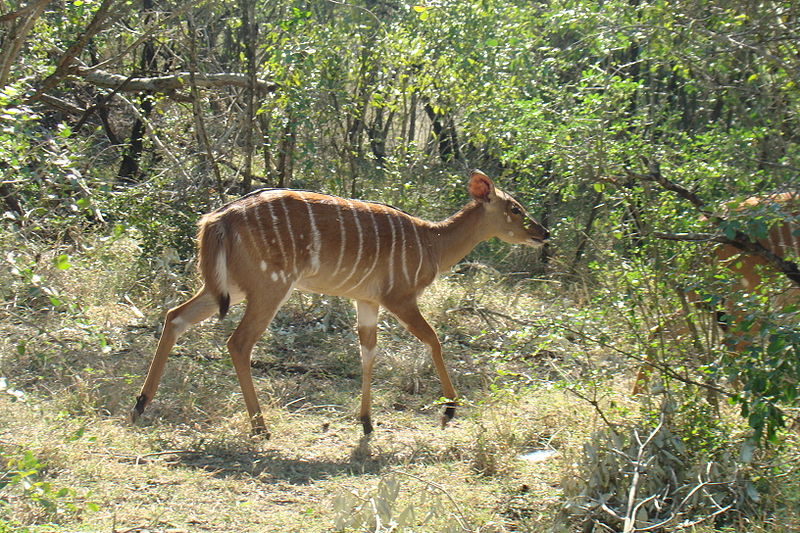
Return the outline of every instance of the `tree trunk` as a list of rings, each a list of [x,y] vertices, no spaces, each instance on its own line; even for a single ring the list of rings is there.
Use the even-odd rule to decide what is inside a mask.
[[[129,143],[123,154],[118,173],[118,179],[123,182],[135,183],[141,180],[140,161],[143,149],[143,142],[146,129],[142,120],[136,118],[133,123]],[[144,73],[152,74],[156,69],[156,56],[154,43],[152,39],[148,39],[144,42],[140,62],[140,70]],[[150,117],[153,107],[152,99],[153,93],[149,91],[140,93],[139,100],[142,116],[146,118]],[[142,9],[145,14],[145,24],[150,22],[153,5],[153,0],[143,0]]]
[[[249,85],[245,93],[244,142],[244,167],[241,188],[244,193],[249,192],[252,187],[252,167],[254,147],[253,131],[256,101],[256,85],[257,81],[256,58],[256,50],[258,39],[258,29],[255,19],[255,0],[240,0],[242,22],[241,39],[246,61],[246,70],[249,80]]]
[[[578,237],[578,241],[571,267],[571,271],[575,272],[584,254],[590,239],[594,223],[597,218],[604,203],[602,192],[596,192],[591,202],[592,207],[583,230]]]
[[[20,203],[15,193],[11,188],[9,184],[0,182],[0,197],[5,205],[7,210],[13,212],[21,222],[23,215],[23,211]]]
[[[416,136],[416,123],[417,115],[418,97],[418,93],[414,92],[411,96],[411,100],[409,114],[409,122],[407,138],[408,144],[415,144]]]
[[[5,87],[8,83],[11,69],[36,21],[41,15],[50,0],[37,0],[36,2],[32,2],[26,7],[15,12],[4,15],[1,21],[8,24],[8,28],[0,44],[0,87]]]
[[[292,179],[294,156],[294,150],[296,143],[296,134],[292,117],[290,116],[285,124],[280,144],[277,168],[278,178],[277,187],[282,188],[286,188]]]
[[[444,163],[448,163],[452,161],[461,159],[460,152],[458,148],[457,135],[455,128],[455,124],[452,118],[436,111],[430,103],[426,103],[424,108],[432,124],[433,133],[437,144],[440,160]]]
[[[197,57],[197,52],[196,48],[197,36],[195,25],[192,16],[188,21],[188,25],[190,48],[190,83],[195,131],[195,135],[198,143],[202,148],[199,152],[202,163],[202,170],[206,170],[210,168],[214,176],[216,189],[219,196],[220,200],[224,200],[224,196],[225,188],[219,168],[215,159],[212,147],[207,134],[204,118],[201,106],[201,96],[196,83]]]

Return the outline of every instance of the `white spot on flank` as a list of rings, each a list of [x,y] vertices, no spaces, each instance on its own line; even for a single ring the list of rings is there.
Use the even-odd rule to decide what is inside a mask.
[[[511,217],[507,213],[506,218],[507,223],[511,223],[512,221]]]
[[[266,262],[262,260],[260,263],[260,267],[262,271],[266,271],[267,269],[267,264]]]
[[[273,271],[271,274],[271,277],[272,281],[276,281],[280,278],[279,277],[277,273]]]
[[[515,235],[514,231],[509,230],[508,233],[509,236],[513,236]]]

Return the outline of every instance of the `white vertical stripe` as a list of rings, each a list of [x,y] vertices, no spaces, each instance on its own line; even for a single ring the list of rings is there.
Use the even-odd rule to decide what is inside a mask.
[[[260,205],[261,204],[257,203],[250,208],[255,211],[255,215],[257,227],[257,231],[258,231],[262,239],[264,247],[263,249],[266,250],[268,245],[266,230],[260,215]],[[245,213],[249,210],[245,209]]]
[[[410,278],[408,273],[407,262],[406,237],[404,226],[405,217],[398,214],[396,217],[400,227],[401,241],[401,260],[402,268],[406,283],[410,283]]]
[[[363,251],[363,233],[361,223],[359,219],[358,213],[352,201],[345,199],[353,214],[354,220],[358,235],[358,242],[357,255],[350,272],[339,284],[334,287],[334,290],[346,285],[344,284],[349,281],[355,273],[358,267]]]
[[[396,234],[393,222],[393,217],[387,206],[382,206],[387,215],[388,222],[390,226],[392,235],[391,238],[391,245],[389,257],[388,270],[388,278],[389,284],[387,292],[392,290],[394,286],[394,257]]]
[[[358,283],[355,284],[350,290],[354,290],[370,277],[370,276],[375,269],[380,259],[380,235],[379,230],[373,209],[368,207],[372,222],[375,235],[375,246],[376,248],[374,254],[373,261],[370,267],[362,276]]]
[[[244,234],[247,242],[245,246],[246,250],[250,251],[251,256],[255,258],[263,257],[262,250],[258,245],[255,239],[253,232],[258,230],[253,228],[253,225],[249,218],[249,213],[250,209],[256,209],[258,205],[249,207],[241,206],[240,208],[243,220],[243,226],[237,234],[237,238],[240,234]],[[256,224],[261,228],[261,222],[259,219]],[[265,246],[266,246],[266,237],[262,234]],[[266,252],[266,248],[264,248],[264,252]],[[264,231],[262,227],[261,231]]]
[[[292,270],[295,275],[298,271],[298,257],[295,239],[288,208],[287,208],[284,195],[280,199],[280,203],[283,210],[286,221],[286,229],[288,234],[289,234],[292,247]],[[288,269],[288,257],[286,265]]]
[[[418,285],[420,272],[423,264],[423,250],[421,240],[418,233],[417,226],[414,220],[410,220],[413,231],[414,230],[417,246],[419,259],[417,268],[415,274],[414,279],[414,283],[415,289]]]
[[[337,218],[339,223],[340,233],[340,242],[338,259],[335,267],[331,275],[331,279],[333,279],[339,271],[341,267],[344,255],[346,244],[346,230],[343,219],[342,206],[337,203]]]
[[[312,208],[311,203],[303,198],[308,212],[310,229],[312,236],[311,258],[310,258],[312,270],[312,273],[315,274],[320,270],[320,260],[321,238]]]
[[[283,240],[278,229],[278,221],[273,209],[272,201],[268,200],[264,200],[264,202],[267,206],[272,222],[273,234],[278,242],[279,247],[281,255],[284,261],[283,265],[286,265],[286,252],[284,246]],[[262,199],[265,193],[262,193]]]

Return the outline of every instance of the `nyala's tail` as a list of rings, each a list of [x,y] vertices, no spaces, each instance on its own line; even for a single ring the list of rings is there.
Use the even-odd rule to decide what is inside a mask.
[[[225,225],[222,219],[205,215],[199,222],[198,242],[199,260],[199,267],[206,289],[214,295],[218,301],[220,318],[224,318],[230,306],[230,298],[227,259],[229,255],[226,236]]]

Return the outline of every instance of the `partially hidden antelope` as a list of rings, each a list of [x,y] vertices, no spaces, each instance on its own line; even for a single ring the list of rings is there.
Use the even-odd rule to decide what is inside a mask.
[[[548,239],[548,231],[526,213],[519,201],[495,187],[491,179],[476,169],[469,178],[468,191],[473,200],[453,216],[441,222],[428,222],[383,204],[288,189],[269,189],[253,192],[203,216],[199,221],[198,244],[199,266],[203,287],[189,301],[167,312],[163,330],[146,379],[130,416],[135,421],[155,396],[167,357],[180,334],[217,312],[223,318],[230,306],[246,300],[244,316],[227,342],[254,433],[268,435],[251,376],[251,351],[293,289],[355,299],[362,366],[362,394],[359,414],[365,436],[373,431],[371,416],[371,380],[376,354],[378,314],[382,306],[429,349],[447,402],[442,419],[442,426],[454,416],[457,396],[446,369],[437,335],[419,311],[417,299],[439,274],[451,268],[481,242],[496,236],[507,243],[540,246]]]
[[[765,236],[757,240],[762,246],[780,258],[796,261],[800,254],[800,225],[797,221],[800,214],[800,193],[779,193],[768,195],[750,197],[736,206],[734,210],[743,211],[754,207],[774,204],[781,214],[781,218],[771,224]],[[777,273],[767,260],[758,255],[745,252],[729,244],[717,244],[713,249],[709,262],[718,264],[731,270],[735,275],[732,290],[737,293],[742,294],[759,290],[767,283],[776,280]],[[742,321],[743,313],[734,304],[735,298],[725,298],[725,311],[717,311],[713,323],[729,335],[725,345],[730,349],[739,353],[751,344],[751,340],[742,335],[731,332],[729,327],[730,319],[735,323]],[[792,302],[800,302],[800,288],[796,284],[792,285],[779,291],[773,291],[772,305],[776,308],[780,308]],[[641,366],[634,382],[633,394],[640,394],[648,378],[647,367],[652,357],[648,356],[644,365]],[[689,291],[686,295],[688,302],[703,310],[708,306],[695,291]],[[674,333],[680,335],[690,333],[684,312],[680,312],[676,318],[685,318]],[[657,334],[661,331],[660,326],[651,331],[651,335]]]

